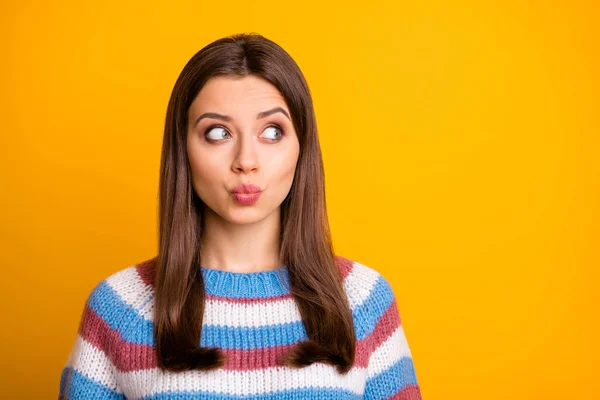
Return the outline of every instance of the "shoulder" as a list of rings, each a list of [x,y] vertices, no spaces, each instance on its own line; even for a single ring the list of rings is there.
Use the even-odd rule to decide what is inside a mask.
[[[353,310],[359,307],[366,308],[370,311],[373,311],[389,307],[392,301],[395,301],[395,295],[392,287],[387,278],[374,268],[357,261],[339,255],[335,255],[336,263],[342,275],[345,289],[347,293],[350,305]]]
[[[96,377],[103,374],[99,381],[106,382],[113,382],[108,385],[114,388],[116,384],[112,377],[107,376],[108,370],[104,367],[113,364],[120,369],[127,369],[129,364],[128,347],[125,353],[121,352],[123,345],[127,346],[132,343],[136,345],[153,345],[152,317],[153,307],[153,287],[150,280],[153,275],[153,264],[146,261],[125,267],[111,274],[96,284],[87,297],[80,320],[75,344],[71,352],[67,365],[74,366],[82,371],[89,371],[89,375]]]
[[[336,260],[341,271],[344,275],[344,288],[347,294],[353,317],[357,339],[365,342],[368,348],[374,349],[378,344],[402,328],[400,314],[394,291],[388,279],[375,269],[362,263],[337,256]]]
[[[86,305],[98,314],[104,316],[119,314],[124,311],[133,309],[141,313],[148,313],[152,310],[144,310],[144,306],[152,296],[154,291],[154,258],[131,265],[126,266],[106,277],[96,284],[88,296],[86,301]]]

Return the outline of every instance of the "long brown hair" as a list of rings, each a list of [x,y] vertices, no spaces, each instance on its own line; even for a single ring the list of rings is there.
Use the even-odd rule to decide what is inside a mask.
[[[168,104],[162,149],[159,189],[159,248],[155,263],[155,334],[158,365],[163,370],[175,371],[216,369],[224,365],[224,354],[217,348],[201,348],[200,343],[205,291],[200,266],[199,252],[203,227],[203,204],[193,189],[186,149],[188,109],[204,84],[214,76],[258,76],[273,84],[282,94],[289,108],[300,146],[299,158],[290,192],[281,205],[281,241],[280,256],[289,273],[290,290],[299,309],[308,339],[295,344],[280,362],[284,365],[300,368],[319,361],[335,366],[340,373],[347,373],[354,363],[356,340],[351,310],[344,290],[342,278],[333,249],[326,207],[323,164],[312,100],[308,86],[300,69],[288,53],[274,42],[257,33],[234,35],[216,40],[198,51],[183,68],[175,84]]]

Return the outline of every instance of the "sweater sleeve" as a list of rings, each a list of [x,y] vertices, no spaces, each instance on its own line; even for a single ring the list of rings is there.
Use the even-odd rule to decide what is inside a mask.
[[[115,366],[111,360],[115,353],[110,333],[104,320],[97,312],[98,304],[106,304],[108,287],[106,281],[102,281],[92,291],[85,303],[77,334],[66,363],[61,374],[59,388],[59,400],[85,400],[89,399],[102,400],[122,400],[126,399],[117,382]]]
[[[418,385],[412,357],[402,325],[395,295],[390,283],[380,274],[365,304],[365,310],[369,315],[365,317],[375,322],[368,339],[371,343],[372,351],[368,359],[367,374],[367,379],[363,398],[368,400],[383,399],[408,400],[421,400],[421,393]]]

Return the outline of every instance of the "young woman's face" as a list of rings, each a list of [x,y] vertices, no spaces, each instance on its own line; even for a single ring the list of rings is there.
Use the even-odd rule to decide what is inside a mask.
[[[191,169],[194,190],[207,207],[227,221],[234,223],[249,223],[262,220],[278,208],[290,191],[299,154],[299,142],[291,120],[291,115],[282,95],[272,84],[256,76],[235,77],[219,76],[208,80],[190,106],[188,114],[187,153]],[[251,204],[251,196],[235,195],[231,192],[240,184],[252,184],[260,187],[261,193],[257,200]]]

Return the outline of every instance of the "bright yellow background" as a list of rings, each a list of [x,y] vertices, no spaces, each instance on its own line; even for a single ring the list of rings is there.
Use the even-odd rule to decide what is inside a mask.
[[[214,39],[237,32],[256,31],[277,42],[293,56],[304,72],[313,93],[325,162],[328,205],[337,253],[371,266],[389,278],[395,289],[424,399],[600,399],[598,326],[600,149],[598,21],[600,14],[597,2],[550,2],[368,2],[355,6],[346,3],[248,2],[77,1],[3,2],[0,7],[2,113],[0,218],[2,347],[2,398],[56,398],[61,371],[74,340],[84,302],[92,287],[110,273],[155,255],[157,185],[162,132],[168,97],[179,72],[194,53]]]

